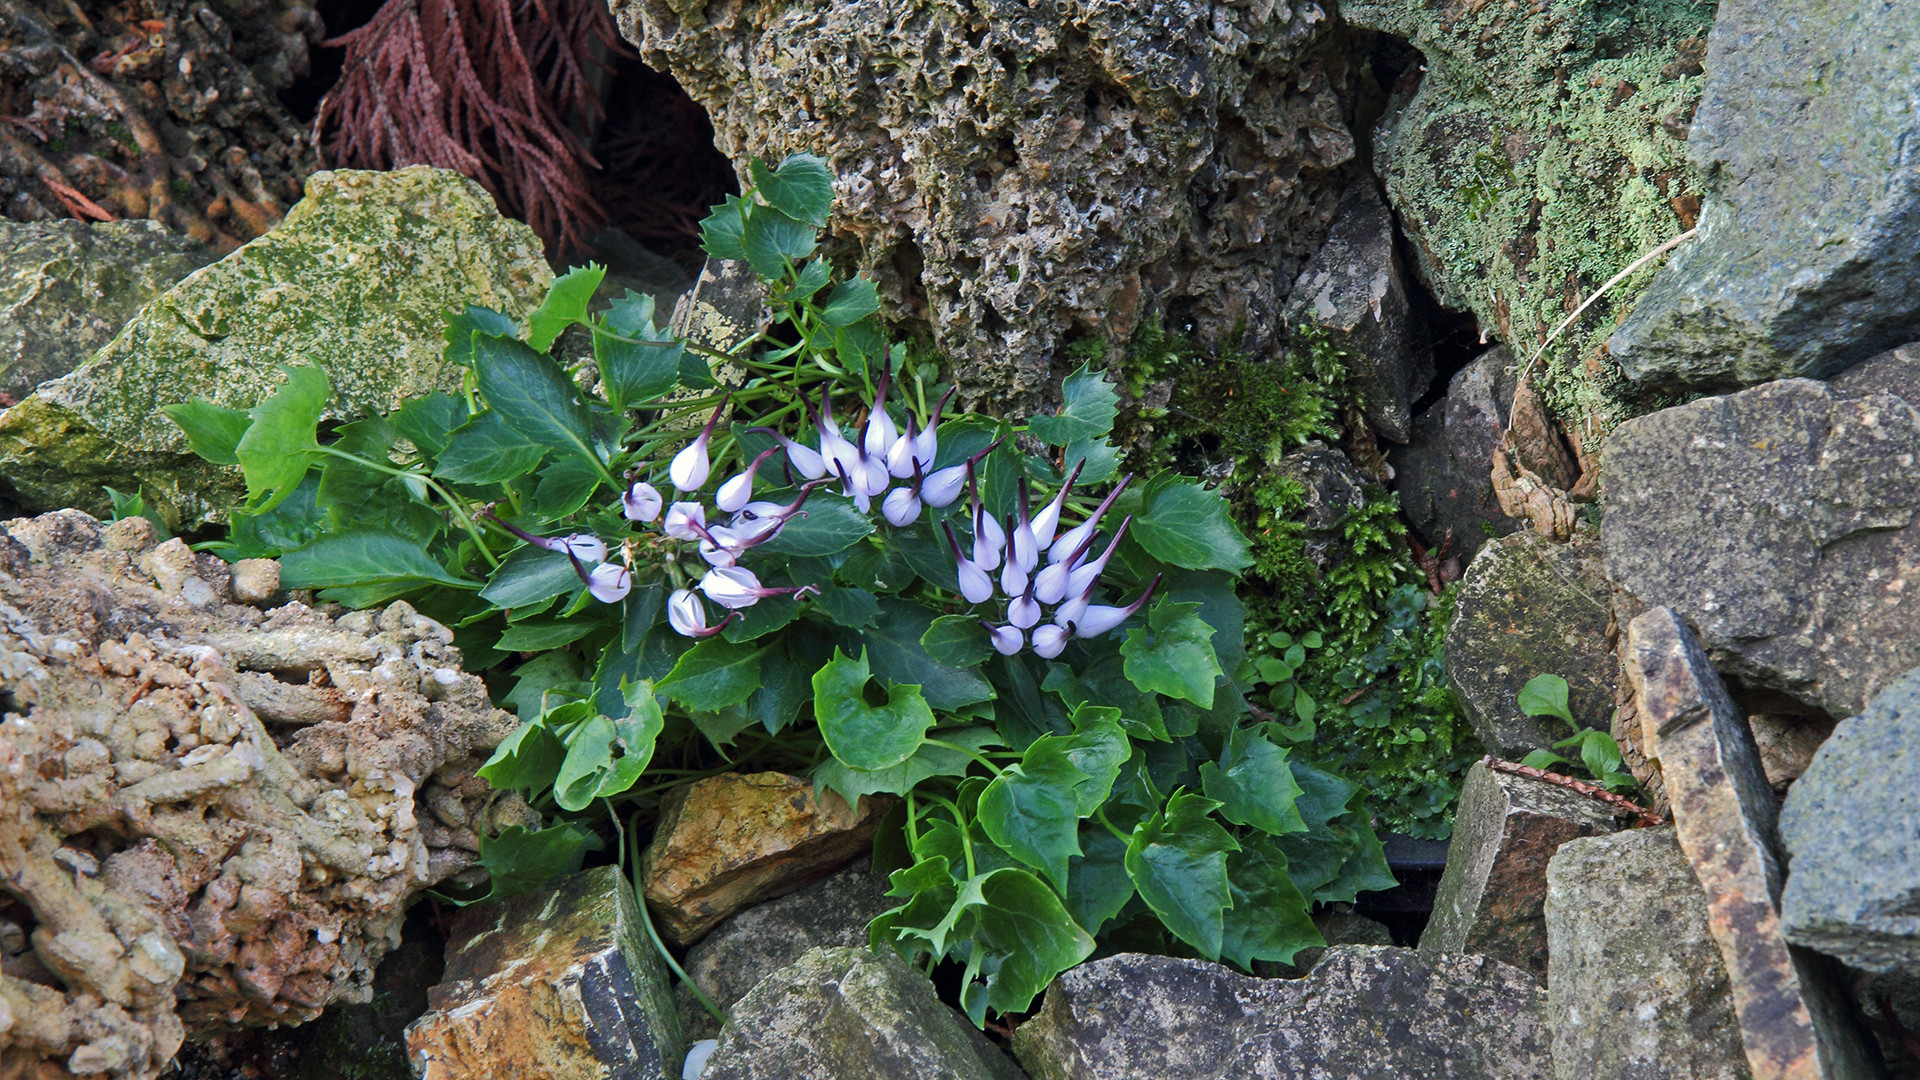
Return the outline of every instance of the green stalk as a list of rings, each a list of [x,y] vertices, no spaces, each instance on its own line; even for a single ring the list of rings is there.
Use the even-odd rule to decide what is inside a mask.
[[[465,504],[433,478],[425,474],[380,463],[328,446],[323,446],[318,449],[324,453],[394,477],[418,479],[440,496],[455,513],[456,517],[475,543],[480,553],[490,566],[497,569],[500,563],[487,546],[480,531],[473,525],[470,514],[466,512]]]

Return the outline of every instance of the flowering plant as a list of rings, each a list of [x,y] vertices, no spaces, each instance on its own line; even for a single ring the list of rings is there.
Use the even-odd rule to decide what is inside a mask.
[[[504,700],[524,721],[482,771],[497,787],[523,791],[556,822],[534,834],[509,829],[483,850],[498,894],[577,865],[598,814],[631,816],[638,836],[661,791],[694,775],[773,761],[844,797],[899,796],[877,850],[901,904],[872,924],[874,945],[964,966],[962,1001],[972,1018],[1019,1010],[1107,933],[1249,965],[1319,943],[1307,907],[1391,884],[1356,785],[1300,762],[1244,706],[1248,662],[1233,574],[1247,564],[1246,545],[1215,492],[1172,473],[1125,477],[1110,438],[1118,398],[1102,374],[1084,367],[1063,381],[1061,409],[1023,422],[949,411],[955,391],[884,338],[873,283],[856,278],[829,289],[830,267],[813,249],[832,191],[820,159],[798,154],[774,169],[754,163],[755,186],[716,209],[705,225],[709,254],[752,264],[780,320],[722,354],[698,348],[655,325],[652,301],[631,294],[595,312],[596,267],[565,274],[524,331],[499,314],[473,308],[450,321],[447,354],[465,373],[461,394],[435,393],[318,437],[327,381],[305,368],[248,413],[196,402],[169,409],[203,456],[242,467],[250,496],[217,549],[230,558],[279,555],[284,583],[357,607],[401,599],[453,626],[471,669],[512,668]],[[571,371],[550,353],[571,327],[591,337],[594,363]]]

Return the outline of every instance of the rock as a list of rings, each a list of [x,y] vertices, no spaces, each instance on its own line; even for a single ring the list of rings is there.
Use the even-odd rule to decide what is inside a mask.
[[[1671,608],[1651,609],[1631,622],[1625,640],[1627,671],[1635,689],[1645,744],[1664,778],[1677,838],[1707,896],[1708,923],[1730,977],[1734,1010],[1754,1080],[1848,1080],[1881,1076],[1877,1057],[1857,1030],[1826,965],[1813,955],[1788,947],[1779,911],[1783,872],[1776,825],[1777,808],[1765,779],[1744,713],[1735,707],[1695,635]]]
[[[1281,315],[1290,326],[1314,326],[1326,331],[1331,344],[1347,354],[1352,380],[1367,419],[1384,437],[1401,444],[1410,440],[1411,404],[1425,393],[1434,376],[1430,343],[1414,321],[1403,269],[1395,249],[1393,218],[1372,183],[1353,183],[1342,198],[1327,240],[1298,278]]]
[[[240,1054],[257,1059],[260,1055],[285,1054],[292,1064],[277,1074],[287,1080],[416,1080],[404,1040],[407,1026],[428,1010],[430,988],[439,981],[443,972],[444,938],[426,904],[419,904],[408,913],[400,944],[381,961],[374,974],[372,1001],[357,1004],[335,1003],[313,1022],[295,1027],[262,1029],[256,1046],[243,1047]],[[235,1056],[232,1036],[226,1037],[230,1058]]]
[[[1726,967],[1708,925],[1707,899],[1670,826],[1569,840],[1550,861],[1546,874],[1545,921],[1550,953],[1547,1012],[1553,1032],[1554,1075],[1560,1080],[1752,1080],[1733,1009]]]
[[[939,1001],[929,980],[891,953],[876,954],[864,948],[811,948],[796,962],[773,973],[737,1003],[701,1080],[866,1080],[870,1078],[938,1077],[942,1080],[1023,1080],[1015,1065],[956,1011]]]
[[[1284,964],[1272,961],[1255,961],[1254,973],[1263,978],[1301,978],[1310,973],[1330,948],[1343,945],[1367,945],[1388,946],[1393,944],[1392,932],[1385,924],[1357,913],[1349,903],[1337,902],[1329,905],[1317,905],[1311,919],[1326,945],[1305,947],[1296,953],[1292,962]]]
[[[1468,770],[1454,818],[1454,829],[1432,916],[1419,941],[1423,951],[1483,954],[1545,977],[1548,966],[1548,937],[1543,905],[1547,895],[1547,865],[1562,845],[1578,837],[1610,833],[1616,825],[1607,805],[1558,785],[1490,769],[1478,762]]]
[[[1531,974],[1484,957],[1428,954],[1390,947],[1334,947],[1304,980],[1259,980],[1202,960],[1120,953],[1067,971],[1048,989],[1040,1012],[1014,1032],[1014,1051],[1035,1080],[1302,1080],[1324,1078],[1394,1077],[1400,1080],[1547,1078],[1548,1033],[1541,1019],[1546,996]]]
[[[886,805],[879,799],[862,797],[856,810],[831,791],[816,799],[811,783],[778,773],[720,774],[671,790],[663,800],[655,837],[644,853],[640,874],[645,898],[656,914],[662,934],[676,944],[690,944],[739,908],[791,891],[816,880],[868,850]]]
[[[280,577],[278,561],[269,559],[244,559],[233,563],[230,572],[231,588],[236,601],[264,607],[279,590]]]
[[[1446,545],[1450,555],[1469,562],[1488,540],[1511,533],[1521,526],[1500,509],[1489,478],[1493,454],[1501,444],[1501,435],[1514,395],[1513,356],[1502,346],[1482,354],[1454,376],[1443,399],[1420,414],[1412,423],[1409,446],[1393,448],[1387,456],[1396,473],[1396,486],[1406,518],[1433,549]]]
[[[678,1077],[686,1049],[660,958],[649,942],[627,880],[618,867],[607,866],[558,879],[539,892],[462,910],[450,924],[445,975],[429,992],[429,1011],[407,1028],[407,1046],[419,1080],[477,1080],[508,1076],[530,1080],[667,1080]]]
[[[1782,837],[1791,862],[1782,904],[1785,933],[1790,940],[1868,971],[1920,976],[1920,795],[1911,781],[1920,771],[1920,669],[1915,669],[1877,696],[1861,714],[1841,722],[1815,755],[1805,774],[1790,789],[1779,821]]]
[[[1326,234],[1354,147],[1338,91],[1351,77],[1338,58],[1314,51],[1334,25],[1322,4],[1298,3],[1224,7],[1187,0],[1077,0],[985,10],[959,0],[820,0],[702,9],[677,0],[619,0],[613,14],[650,67],[671,74],[712,117],[720,150],[743,167],[753,154],[775,162],[795,150],[822,154],[837,175],[832,234],[856,266],[879,283],[883,308],[908,326],[924,326],[949,357],[962,400],[1025,416],[1053,390],[1052,362],[1063,342],[1082,337],[1123,343],[1156,308],[1207,340],[1240,334],[1248,355],[1262,354],[1276,338],[1281,302]]]
[[[1920,1080],[1920,977],[1895,974],[1883,974],[1849,971],[1853,997],[1861,1012],[1863,1020],[1873,1031],[1888,1065],[1889,1080]]]
[[[461,673],[450,630],[401,603],[331,619],[296,603],[265,612],[224,599],[225,564],[206,565],[177,538],[155,547],[155,526],[139,517],[105,526],[74,510],[10,522],[0,534],[0,865],[14,903],[0,904],[0,947],[12,932],[25,944],[0,971],[0,1001],[13,1017],[34,1019],[5,1033],[8,1066],[52,1060],[115,1080],[151,1080],[187,1035],[204,1036],[238,1025],[302,1023],[333,1002],[367,1001],[375,966],[393,945],[407,900],[473,865],[480,832],[537,819],[516,797],[502,797],[473,774],[516,721],[491,705],[478,677]],[[257,677],[275,688],[273,701],[297,703],[291,723],[255,709]],[[305,686],[280,680],[304,672]]]
[[[1569,543],[1556,543],[1529,532],[1505,537],[1481,549],[1463,577],[1444,647],[1449,677],[1487,750],[1515,761],[1572,734],[1561,719],[1523,715],[1516,702],[1520,690],[1536,675],[1557,674],[1568,680],[1570,713],[1582,727],[1607,730],[1612,710],[1612,689],[1618,673],[1608,637],[1610,587],[1601,568],[1598,547],[1589,533]]]
[[[862,859],[838,872],[786,896],[742,909],[719,924],[685,954],[683,966],[690,978],[723,1010],[728,1009],[764,978],[796,961],[802,953],[814,948],[866,947],[869,940],[867,923],[898,903],[884,896],[889,886],[886,878],[873,872]],[[717,1035],[718,1025],[683,985],[675,991],[684,1030],[692,1040]]]
[[[1822,717],[1789,713],[1767,712],[1749,714],[1748,720],[1767,782],[1776,795],[1783,795],[1805,772],[1817,750],[1831,735],[1835,725]]]
[[[1699,236],[1676,251],[1608,344],[1629,378],[1665,389],[1742,387],[1787,376],[1829,374],[1920,334],[1920,299],[1908,285],[1920,274],[1920,196],[1907,149],[1920,132],[1912,101],[1920,92],[1920,9],[1861,0],[1736,0],[1719,4],[1705,62],[1708,74],[1688,142],[1689,156],[1705,182]]]
[[[1622,424],[1610,435],[1604,454],[1603,545],[1607,576],[1643,603],[1673,607],[1697,629],[1716,668],[1748,688],[1778,691],[1836,717],[1857,714],[1874,693],[1920,662],[1920,519],[1920,416],[1906,400],[1884,393],[1852,398],[1818,381],[1794,379],[1663,410]]]
[[[1286,454],[1275,468],[1299,486],[1302,493],[1302,504],[1289,518],[1303,527],[1304,552],[1315,569],[1323,574],[1340,564],[1351,547],[1341,527],[1348,514],[1366,503],[1369,483],[1346,453],[1316,440]]]
[[[1711,7],[1681,2],[1616,4],[1608,0],[1539,0],[1529,3],[1461,3],[1456,0],[1344,0],[1339,11],[1349,24],[1398,36],[1420,51],[1401,75],[1372,140],[1372,160],[1426,281],[1443,307],[1472,311],[1484,333],[1509,344],[1523,357],[1610,277],[1692,224],[1701,185],[1686,156],[1688,124],[1700,93],[1704,36],[1715,18]],[[1571,419],[1617,408],[1581,375],[1651,272],[1647,270],[1598,299],[1535,366],[1555,414]]]
[[[212,250],[149,219],[92,224],[71,220],[0,224],[0,357],[0,394],[18,402],[40,383],[70,372],[110,339],[148,301],[214,258]]]
[[[273,231],[163,293],[91,360],[0,415],[0,473],[29,505],[75,507],[104,515],[109,508],[101,485],[142,492],[170,523],[184,529],[219,520],[244,495],[238,468],[207,463],[190,452],[184,435],[159,407],[200,397],[237,409],[253,406],[282,380],[282,365],[317,365],[327,372],[336,396],[325,416],[340,420],[394,409],[403,399],[434,389],[457,390],[461,369],[442,360],[446,314],[474,302],[521,319],[540,302],[551,276],[532,230],[500,216],[490,195],[473,182],[448,171],[418,166],[383,173],[338,171],[313,175],[306,196]]]

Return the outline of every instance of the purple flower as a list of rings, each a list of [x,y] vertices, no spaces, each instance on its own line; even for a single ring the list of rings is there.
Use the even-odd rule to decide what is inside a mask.
[[[1064,504],[1085,464],[1083,457],[1051,501],[1032,518],[1031,529],[1040,548],[1046,548],[1051,544],[1059,524]]]
[[[757,455],[744,471],[722,484],[715,495],[715,505],[721,512],[732,513],[744,508],[751,500],[755,474],[759,466],[769,457],[779,451],[778,447],[766,449]]]
[[[1005,534],[998,522],[992,515],[985,512],[976,477],[969,466],[968,481],[972,497],[973,559],[984,570],[990,572],[1000,565],[1005,542]]]
[[[700,589],[710,600],[727,608],[738,609],[752,606],[767,597],[787,595],[800,596],[818,591],[815,586],[772,588],[763,587],[751,571],[739,566],[712,567],[701,581]]]
[[[672,592],[667,605],[668,618],[671,628],[684,636],[699,638],[709,637],[720,632],[737,613],[730,610],[720,624],[710,627],[706,626],[706,613],[700,599],[690,589],[682,588]]]
[[[922,485],[922,499],[927,505],[942,509],[957,499],[969,477],[973,475],[974,466],[989,453],[996,449],[1002,440],[997,439],[986,447],[960,464],[936,471],[927,476]]]
[[[636,481],[622,498],[623,515],[630,521],[642,523],[651,523],[661,514],[664,503],[661,493],[650,483]]]
[[[982,622],[988,630],[993,648],[1002,655],[1009,656],[1017,654],[1024,645],[1024,636],[1018,628],[1011,626],[996,626]]]
[[[1161,575],[1156,575],[1138,599],[1122,608],[1102,605],[1088,605],[1077,619],[1068,624],[1061,624],[1059,614],[1055,620],[1056,624],[1067,625],[1075,632],[1075,636],[1083,638],[1096,637],[1117,627],[1146,604],[1153,594],[1161,580]]]
[[[683,501],[671,504],[667,509],[663,523],[663,531],[671,538],[683,540],[703,539],[705,532],[705,509],[700,503]]]
[[[906,527],[918,519],[922,511],[922,501],[916,487],[900,487],[888,492],[882,504],[882,516],[894,527]]]
[[[895,441],[886,452],[885,458],[890,476],[898,479],[907,479],[915,476],[921,468],[915,450],[914,418],[910,413],[907,419],[905,433]]]
[[[938,436],[937,431],[944,408],[955,389],[950,387],[937,404],[928,426],[916,436],[912,436],[912,454],[923,470],[931,469],[937,457],[938,447]]]
[[[792,468],[808,480],[819,479],[828,475],[828,468],[820,452],[795,442],[773,428],[765,427],[755,427],[746,430],[755,433],[763,433],[775,438],[786,453],[788,461]]]
[[[726,407],[730,391],[716,407],[712,415],[694,442],[675,455],[669,466],[669,476],[674,487],[683,493],[696,490],[705,484],[710,474],[710,461],[708,451],[708,443],[713,429]]]
[[[1062,565],[1072,566],[1063,595],[1077,595],[1088,592],[1094,585],[1126,533],[1133,516],[1128,514],[1124,519],[1102,554],[1093,560],[1075,565],[1072,559]]]
[[[986,571],[961,554],[951,523],[942,521],[942,526],[946,533],[955,562],[960,594],[971,604],[984,603],[993,596],[992,582]]]
[[[588,592],[596,599],[605,603],[615,603],[625,599],[631,588],[631,572],[625,567],[615,563],[602,563],[585,574]],[[576,567],[583,565],[576,560]]]
[[[1049,560],[1054,561],[1066,561],[1076,550],[1081,549],[1085,541],[1096,531],[1099,521],[1130,482],[1133,474],[1129,474],[1121,480],[1087,519],[1079,525],[1056,538],[1049,551]]]
[[[1066,628],[1052,624],[1036,627],[1031,634],[1034,653],[1044,659],[1052,659],[1059,655],[1072,635]]]
[[[1040,603],[1035,600],[1031,587],[1009,601],[1007,611],[1009,623],[1024,630],[1032,627],[1040,621],[1042,612]]]
[[[898,437],[898,432],[886,409],[886,400],[891,378],[890,350],[883,360],[882,375],[877,385],[875,399],[872,405],[865,430],[862,448],[868,457],[884,461]]]

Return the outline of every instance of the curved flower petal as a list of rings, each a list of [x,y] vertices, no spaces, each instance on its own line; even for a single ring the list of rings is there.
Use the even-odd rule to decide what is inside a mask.
[[[622,497],[622,505],[623,515],[630,521],[642,523],[650,523],[659,517],[664,506],[664,500],[657,488],[647,482],[635,482]]]
[[[1024,647],[1024,636],[1020,630],[1012,626],[1001,626],[997,627],[983,623],[987,627],[992,645],[996,651],[1003,655],[1010,656],[1017,654]]]

